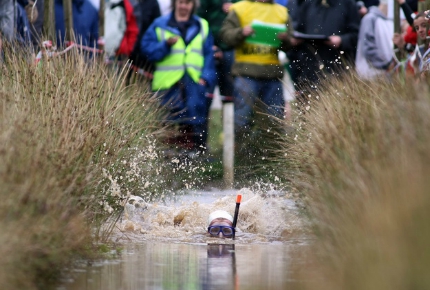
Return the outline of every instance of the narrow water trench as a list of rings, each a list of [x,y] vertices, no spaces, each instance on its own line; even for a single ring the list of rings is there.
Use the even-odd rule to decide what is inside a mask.
[[[124,246],[115,259],[97,262],[91,265],[85,263],[72,269],[58,290],[165,289],[295,289],[301,282],[295,272],[301,266],[307,263],[307,255],[311,241],[305,229],[305,223],[295,202],[278,192],[254,193],[249,190],[233,191],[190,192],[163,202],[151,204],[146,203],[138,197],[131,198],[122,218],[118,224],[112,238]],[[233,213],[235,204],[235,196],[239,191],[243,196],[237,225],[238,231],[235,240],[209,237],[206,233],[207,219],[209,212],[218,209],[223,209]]]

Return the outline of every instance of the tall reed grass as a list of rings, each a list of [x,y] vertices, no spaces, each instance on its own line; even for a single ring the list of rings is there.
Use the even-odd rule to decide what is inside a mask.
[[[304,289],[391,289],[430,289],[430,277],[427,272],[430,267],[430,158],[430,96],[427,82],[418,84],[413,80],[380,80],[372,82],[363,82],[351,74],[342,79],[332,79],[329,84],[307,97],[308,102],[292,124],[296,131],[285,139],[283,155],[285,171],[306,203],[309,214],[313,222],[315,235],[313,267],[302,269],[300,278],[309,281]]]
[[[111,181],[121,179],[114,173],[127,168],[157,164],[157,160],[142,156],[140,165],[123,162],[131,153],[153,151],[154,143],[162,132],[159,121],[161,112],[145,88],[137,85],[125,87],[123,74],[115,74],[96,59],[87,61],[75,51],[59,57],[44,60],[37,66],[30,62],[28,53],[5,49],[6,61],[0,67],[0,226],[2,230],[0,234],[0,289],[49,289],[49,285],[57,280],[61,269],[75,257],[90,257],[94,252],[93,244],[107,235],[100,230],[102,224],[115,215],[115,209],[120,209],[129,192],[113,186]],[[154,171],[146,170],[138,182],[153,180]]]

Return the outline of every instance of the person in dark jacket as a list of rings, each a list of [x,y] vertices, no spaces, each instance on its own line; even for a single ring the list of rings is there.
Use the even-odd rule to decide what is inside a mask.
[[[30,16],[31,16],[31,12],[27,15],[26,9],[30,8],[29,5],[30,5],[28,1],[24,0],[19,0],[16,2],[15,9],[16,25],[15,38],[18,43],[23,46],[29,46],[31,43],[30,22],[28,16]]]
[[[223,98],[222,100],[227,102],[232,101],[233,93],[233,79],[231,75],[231,68],[234,56],[233,49],[222,41],[219,34],[222,24],[226,17],[232,4],[238,1],[214,0],[207,0],[202,2],[197,12],[199,16],[207,20],[210,26],[210,29],[214,37],[214,56],[216,60],[217,80],[217,84],[220,90],[220,93]],[[208,91],[207,96],[209,99],[213,98],[215,87],[213,86]]]
[[[293,47],[293,48],[287,51],[286,54],[289,60],[288,68],[288,72],[290,73],[291,80],[293,84],[297,84],[300,77],[301,70],[299,68],[299,64],[301,61],[302,54],[299,53],[297,47]],[[301,4],[306,0],[289,0],[287,4],[287,8],[291,19],[291,24],[296,31],[299,24],[299,15]]]
[[[130,73],[136,73],[139,75],[143,75],[145,80],[151,79],[154,68],[154,64],[148,60],[148,59],[141,51],[140,47],[142,40],[143,36],[149,27],[155,19],[161,16],[159,4],[157,0],[144,0],[139,2],[135,9],[136,9],[135,14],[137,14],[137,20],[139,28],[139,31],[136,42],[132,51],[129,58],[130,58],[132,66]]]
[[[31,37],[33,45],[33,46],[37,48],[41,42],[42,41],[41,37],[42,37],[43,22],[44,16],[44,1],[46,0],[37,0],[35,3],[35,8],[38,11],[37,16],[35,19],[31,19],[31,26],[30,24],[31,32]]]
[[[233,49],[224,43],[221,39],[219,34],[222,24],[226,17],[232,4],[238,1],[224,0],[204,0],[198,9],[197,14],[208,21],[210,28],[210,30],[214,37],[214,45],[213,47],[215,62],[217,77],[216,83],[208,87],[206,94],[206,109],[205,113],[207,116],[206,120],[209,120],[209,114],[211,105],[214,97],[215,87],[218,86],[222,102],[229,102],[233,101],[233,78],[231,74],[231,68],[233,63],[234,53]],[[206,140],[207,136],[204,137]]]
[[[300,6],[300,10],[296,18],[297,22],[296,30],[305,34],[318,35],[326,36],[327,40],[307,40],[301,39],[299,44],[295,49],[299,51],[300,57],[300,63],[297,64],[297,68],[300,72],[298,79],[299,91],[301,86],[307,87],[317,85],[320,80],[331,75],[338,75],[343,71],[352,67],[355,56],[360,20],[356,4],[353,0],[311,0],[303,2]],[[299,94],[297,97],[303,96]]]
[[[74,31],[76,42],[82,45],[90,47],[96,47],[99,35],[98,31],[99,21],[98,11],[99,7],[89,0],[72,0],[73,20]],[[66,33],[65,20],[64,15],[63,0],[55,0],[55,27],[57,34],[58,45],[63,45],[67,41],[72,41],[69,39],[65,39]]]

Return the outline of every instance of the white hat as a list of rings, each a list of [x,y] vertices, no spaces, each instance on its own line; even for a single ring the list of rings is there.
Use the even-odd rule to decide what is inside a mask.
[[[231,222],[233,222],[233,217],[227,212],[223,210],[217,210],[213,212],[209,215],[208,221],[208,225],[210,225],[210,224],[214,219],[219,218],[223,218],[229,220]]]

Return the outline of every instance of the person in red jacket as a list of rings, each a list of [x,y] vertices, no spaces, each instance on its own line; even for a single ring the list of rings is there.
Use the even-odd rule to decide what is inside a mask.
[[[133,49],[137,39],[139,33],[139,29],[136,17],[133,11],[134,9],[133,5],[131,4],[129,0],[123,0],[123,4],[125,13],[126,27],[123,38],[117,51],[116,52],[116,56],[124,56],[129,57]]]

